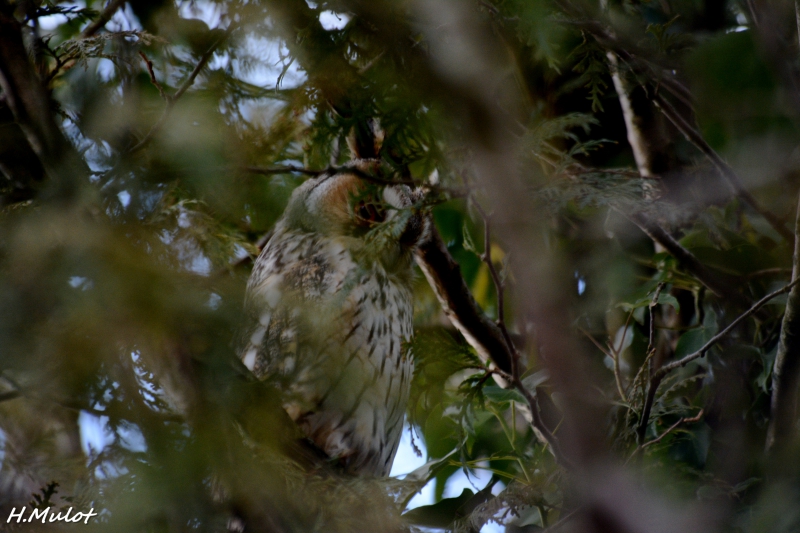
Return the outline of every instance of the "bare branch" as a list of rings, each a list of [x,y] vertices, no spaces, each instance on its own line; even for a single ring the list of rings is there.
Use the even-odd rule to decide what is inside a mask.
[[[717,169],[730,186],[735,195],[757,212],[788,242],[793,242],[794,236],[777,216],[761,206],[755,198],[747,191],[736,173],[713,149],[705,140],[697,129],[693,127],[679,114],[675,108],[660,95],[656,94],[653,99],[654,103],[682,134],[704,154]]]
[[[319,170],[309,169],[293,165],[284,165],[286,166],[270,167],[261,167],[249,166],[243,167],[240,169],[251,174],[270,175],[281,174],[293,172],[314,176],[320,175],[328,171],[326,170]]]
[[[684,247],[665,230],[660,226],[649,219],[642,212],[629,215],[617,210],[619,212],[643,231],[655,242],[659,244],[669,253],[678,260],[679,265],[693,275],[705,286],[715,294],[730,301],[742,309],[748,308],[751,304],[749,300],[735,289],[735,285],[720,274],[713,272],[706,267],[688,250]]]
[[[150,77],[151,82],[158,90],[160,95],[163,99],[168,101],[169,98],[164,91],[162,86],[157,80],[155,76],[152,63],[146,55],[141,51],[137,52],[139,53],[145,63]]]
[[[750,309],[740,315],[725,328],[706,343],[697,351],[678,360],[662,366],[652,374],[649,384],[637,434],[640,445],[642,445],[657,390],[660,384],[669,372],[703,356],[715,344],[734,329],[741,322],[756,312],[764,305],[776,297],[792,289],[800,279],[796,279],[784,287],[767,295],[754,304]]]
[[[639,449],[643,449],[652,445],[656,444],[662,440],[673,431],[678,428],[681,424],[688,423],[694,423],[699,421],[702,417],[704,413],[704,409],[701,409],[697,415],[693,417],[683,417],[674,424],[658,437],[641,445]]]
[[[85,28],[82,34],[83,39],[84,38],[92,36],[105,26],[105,25],[124,4],[126,0],[111,0],[95,21]]]
[[[696,423],[701,419],[704,413],[704,409],[701,409],[698,414],[693,417],[683,417],[671,426],[663,433],[657,437],[649,441],[638,446],[630,456],[625,464],[635,457],[646,448],[650,446],[658,443],[680,426],[685,423]]]
[[[64,135],[55,120],[51,111],[53,107],[48,94],[30,62],[24,43],[21,24],[13,16],[14,9],[9,6],[7,0],[0,0],[0,85],[4,98],[23,132],[31,148],[39,158],[47,173],[55,182],[59,197],[63,199],[71,199],[77,190],[76,184],[81,176],[88,174],[88,169],[81,157]]]
[[[516,349],[509,333],[505,322],[504,303],[504,299],[505,285],[495,267],[492,259],[490,235],[490,222],[488,216],[477,201],[471,201],[472,204],[482,217],[484,225],[484,250],[480,257],[487,266],[494,285],[497,299],[497,324],[503,336],[505,342],[511,354],[511,374],[514,379],[518,381],[519,371],[519,353]]]
[[[661,367],[656,373],[662,377],[676,368],[684,366],[690,362],[703,356],[710,348],[734,329],[741,322],[758,311],[762,307],[770,301],[780,295],[790,291],[800,282],[800,278],[792,280],[793,281],[782,288],[768,294],[762,298],[746,311],[740,315],[721,331],[695,352],[680,359],[672,362]]]
[[[649,307],[650,326],[649,329],[649,341],[647,351],[647,360],[643,366],[647,365],[649,373],[651,377],[644,406],[640,423],[637,429],[637,439],[640,446],[644,444],[649,416],[657,389],[662,379],[653,379],[656,373],[655,362],[655,319],[653,310],[656,306],[665,283],[661,282],[657,287]]]
[[[619,360],[623,344],[632,319],[634,310],[633,309],[629,312],[620,341],[619,346],[615,347],[612,342],[609,343],[609,347],[613,356],[614,370],[613,368],[616,385],[621,398],[624,402],[629,403],[629,399],[625,391],[625,388],[622,383]]]
[[[800,289],[796,285],[789,294],[781,327],[781,333],[772,378],[771,416],[767,434],[766,447],[767,451],[780,450],[792,434],[796,421],[796,409],[798,382],[800,382]],[[795,243],[793,259],[792,286],[800,281],[800,200],[799,198],[795,229]]]
[[[660,295],[665,285],[665,282],[659,282],[656,289],[653,297],[648,307],[650,320],[649,331],[649,341],[647,351],[648,355],[655,352],[655,319],[653,311],[656,306],[657,306]]]
[[[430,240],[421,246],[416,255],[416,260],[432,287],[446,315],[467,341],[484,359],[490,361],[500,369],[509,374],[512,368],[511,363],[512,356],[509,348],[499,327],[485,315],[473,297],[460,272],[460,267],[451,256],[438,230],[434,229]]]
[[[550,447],[557,461],[564,467],[570,467],[570,463],[561,450],[557,439],[546,425],[541,417],[540,408],[535,391],[530,391],[523,383],[521,379],[521,357],[513,342],[505,321],[504,306],[504,299],[505,285],[492,261],[490,221],[489,217],[477,201],[472,200],[471,204],[475,207],[481,216],[484,224],[484,250],[480,257],[487,266],[494,285],[497,296],[498,318],[496,322],[501,332],[510,356],[511,366],[510,383],[515,388],[526,398],[531,414],[531,422],[535,429],[539,431]]]
[[[201,57],[190,74],[177,90],[174,95],[166,97],[167,103],[161,116],[146,135],[138,143],[128,150],[128,154],[134,153],[145,147],[152,139],[154,135],[165,121],[176,102],[193,84],[196,78],[206,65],[222,42],[234,31],[236,25],[231,24],[227,29],[209,48]]]

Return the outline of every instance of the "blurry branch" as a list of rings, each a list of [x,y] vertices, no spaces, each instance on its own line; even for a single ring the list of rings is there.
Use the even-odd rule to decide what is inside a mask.
[[[614,365],[614,375],[618,393],[623,402],[629,404],[629,399],[625,391],[622,381],[619,363],[620,352],[629,328],[631,320],[633,316],[633,310],[628,315],[618,347],[615,347],[611,340],[607,343],[608,349],[602,346],[590,333],[578,325],[577,329],[595,345],[601,352],[612,360]]]
[[[702,152],[717,169],[733,190],[734,194],[757,212],[788,242],[793,242],[794,236],[780,219],[772,213],[761,206],[753,196],[747,191],[736,173],[713,149],[705,140],[697,129],[691,126],[677,111],[674,107],[661,96],[656,93],[653,99],[654,104],[659,108],[668,120],[693,144]]]
[[[310,169],[293,165],[274,167],[258,167],[250,166],[238,167],[242,171],[253,174],[271,175],[295,172],[311,176],[318,176],[324,174],[351,173],[368,182],[383,185],[404,185],[424,188],[427,193],[445,195],[449,198],[460,198],[468,196],[468,192],[465,188],[445,187],[413,179],[399,179],[389,178],[367,172],[355,166],[348,165],[340,166],[332,166],[320,170]],[[438,203],[437,199],[432,203]]]
[[[637,429],[637,441],[640,447],[643,446],[647,428],[647,424],[658,384],[653,385],[652,378],[655,374],[656,370],[655,365],[655,319],[654,310],[658,303],[658,300],[665,285],[665,282],[660,282],[654,292],[654,295],[648,307],[650,324],[649,325],[648,347],[646,353],[646,360],[644,364],[648,366],[648,371],[651,378],[651,383],[649,388],[647,394],[640,423]]]
[[[281,174],[295,172],[311,176],[318,176],[328,171],[326,170],[319,170],[309,169],[293,165],[285,165],[287,166],[269,167],[259,167],[249,166],[243,167],[240,169],[251,174],[270,175]]]
[[[22,395],[20,391],[18,390],[13,390],[0,394],[0,402],[2,402],[18,398]]]
[[[691,93],[682,84],[663,69],[653,65],[646,57],[646,53],[634,43],[621,40],[597,11],[586,12],[585,5],[577,6],[568,0],[556,0],[557,5],[574,19],[572,23],[593,35],[598,42],[608,49],[609,67],[624,115],[629,141],[633,150],[640,172],[645,179],[653,177],[652,169],[646,163],[652,160],[652,154],[648,154],[649,140],[642,135],[637,118],[632,110],[625,81],[621,76],[619,68],[619,58],[625,60],[634,70],[641,71],[646,79],[652,79],[659,88],[663,88],[691,108],[693,100]],[[777,216],[762,207],[744,186],[736,173],[708,144],[699,132],[686,121],[658,92],[653,91],[653,102],[679,131],[707,157],[728,183],[735,195],[757,212],[788,242],[793,242],[794,236]]]
[[[773,370],[770,422],[768,428],[766,446],[767,452],[779,451],[792,435],[796,421],[796,408],[798,384],[800,380],[800,288],[796,285],[800,279],[800,200],[799,198],[795,229],[795,241],[792,278],[791,287],[781,327],[781,334]]]
[[[792,290],[800,281],[799,277],[782,288],[772,292],[762,298],[746,311],[740,315],[726,327],[707,342],[698,350],[676,361],[664,365],[652,373],[648,387],[648,391],[643,410],[639,428],[639,432],[645,431],[648,423],[650,414],[658,387],[668,373],[697,359],[704,356],[707,351],[728,334],[741,322],[756,312],[763,306],[776,297]],[[794,422],[793,417],[789,422],[789,429],[793,426]],[[795,337],[794,342],[800,341],[800,337]],[[797,358],[792,362],[797,365]],[[800,313],[794,317],[795,322]],[[785,405],[782,409],[789,409]],[[795,410],[792,404],[791,411]]]
[[[621,398],[624,402],[629,403],[629,399],[626,393],[621,379],[620,362],[621,351],[634,313],[633,308],[629,313],[624,326],[623,333],[620,339],[619,345],[615,348],[613,341],[608,343],[611,350],[614,367],[614,373],[616,385]]]
[[[202,56],[190,74],[173,95],[164,95],[162,90],[162,96],[166,101],[166,106],[161,116],[146,135],[135,145],[128,150],[127,154],[133,154],[146,146],[152,139],[154,135],[165,121],[177,101],[193,84],[198,75],[210,60],[213,54],[222,43],[227,39],[237,26],[232,23],[226,30],[208,49]],[[145,58],[152,80],[158,85],[153,74],[150,62]]]
[[[55,193],[63,200],[71,198],[77,190],[75,185],[81,176],[88,173],[87,166],[59,128],[52,112],[53,107],[44,86],[32,67],[24,43],[21,25],[13,16],[14,8],[5,0],[0,0],[0,86],[16,121],[24,133],[30,146],[39,158],[47,173],[55,182]]]
[[[494,285],[497,299],[497,319],[496,323],[502,334],[510,358],[511,368],[510,379],[511,385],[519,391],[525,398],[531,412],[531,420],[534,428],[540,432],[550,447],[554,456],[561,465],[567,467],[569,463],[562,453],[558,441],[543,421],[538,401],[535,392],[528,389],[521,380],[521,357],[508,331],[505,319],[504,304],[505,283],[498,272],[492,259],[491,248],[491,242],[490,219],[478,202],[473,200],[471,203],[480,214],[484,224],[484,251],[479,257],[487,266]]]
[[[164,100],[168,100],[168,97],[164,91],[163,87],[157,80],[155,76],[152,63],[146,55],[141,50],[138,53],[145,63],[150,77],[151,82],[158,90],[160,95]]]
[[[704,413],[704,409],[701,409],[698,414],[693,417],[683,417],[671,426],[663,433],[657,437],[639,446],[635,453],[648,447],[658,443],[681,425],[685,423],[696,423],[701,419]]]
[[[126,0],[111,0],[109,3],[100,14],[97,19],[87,26],[82,33],[82,38],[90,37],[99,31],[113,16],[124,4]]]
[[[562,527],[579,514],[585,512],[587,508],[580,506],[568,512],[565,516],[559,518],[559,519],[556,523],[549,526],[542,530],[541,529],[541,533],[551,533],[561,529]]]
[[[715,344],[729,333],[740,323],[774,298],[791,290],[797,284],[798,280],[795,280],[780,289],[768,294],[758,301],[749,309],[740,315],[735,319],[725,328],[713,337],[699,349],[691,354],[663,366],[655,373],[654,377],[663,377],[668,373],[677,368],[684,366],[694,360],[704,356],[707,351]]]
[[[642,133],[640,126],[640,118],[636,117],[630,97],[630,89],[619,67],[619,59],[615,52],[607,51],[607,56],[612,79],[622,110],[627,132],[627,137],[642,178],[647,179],[654,178],[652,171],[652,148],[647,144],[648,140]]]
[[[684,247],[662,227],[655,223],[642,213],[626,214],[621,211],[616,210],[637,226],[655,242],[659,244],[671,255],[676,258],[680,266],[696,277],[706,287],[719,297],[727,299],[739,307],[745,309],[750,306],[750,301],[743,295],[735,289],[733,284],[705,267],[691,252]]]

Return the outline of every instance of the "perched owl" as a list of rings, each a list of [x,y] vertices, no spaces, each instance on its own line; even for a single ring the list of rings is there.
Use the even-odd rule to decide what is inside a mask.
[[[398,446],[414,365],[409,345],[413,335],[412,262],[414,249],[428,237],[430,220],[416,205],[421,194],[402,185],[386,185],[367,178],[379,166],[375,160],[356,160],[343,169],[309,180],[295,190],[273,234],[256,261],[247,288],[246,307],[251,323],[244,336],[240,355],[246,367],[259,378],[272,380],[281,392],[284,409],[317,446],[353,473],[387,476]]]

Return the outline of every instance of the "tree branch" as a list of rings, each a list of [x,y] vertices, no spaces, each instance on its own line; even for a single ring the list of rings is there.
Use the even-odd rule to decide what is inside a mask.
[[[126,0],[111,0],[109,3],[100,14],[97,19],[87,26],[82,33],[82,37],[84,38],[92,36],[105,26],[119,9],[124,5]]]
[[[649,382],[648,389],[637,434],[641,446],[654,402],[657,389],[668,373],[701,357],[715,344],[729,333],[741,322],[756,312],[764,305],[776,297],[795,288],[800,280],[795,278],[793,281],[782,288],[767,295],[754,304],[751,308],[740,315],[725,328],[711,339],[695,352],[661,367],[653,373]],[[800,342],[800,336],[796,339]],[[798,373],[795,372],[795,380]],[[793,419],[789,420],[793,424]]]
[[[780,219],[772,213],[761,206],[755,198],[747,191],[736,173],[713,149],[705,140],[697,129],[691,126],[669,102],[656,93],[653,99],[654,104],[659,108],[668,120],[693,144],[704,154],[715,167],[730,186],[735,195],[757,212],[788,242],[793,242],[794,236]]]
[[[762,307],[778,296],[792,290],[798,283],[799,279],[794,279],[792,282],[781,288],[768,294],[759,300],[746,311],[733,320],[728,326],[721,331],[695,352],[686,356],[681,359],[662,366],[656,373],[656,375],[664,376],[671,371],[703,356],[710,348],[734,329],[741,322],[758,311]]]
[[[649,333],[649,339],[647,351],[647,359],[646,363],[650,374],[653,377],[657,369],[655,367],[655,322],[654,311],[661,293],[666,283],[659,283],[649,306],[649,316],[650,320]],[[643,445],[646,434],[647,424],[657,388],[662,379],[655,380],[651,378],[644,406],[641,420],[637,430],[637,440],[640,447]]]
[[[451,256],[437,229],[433,228],[431,239],[420,247],[416,255],[416,260],[434,291],[445,314],[473,348],[486,360],[491,362],[504,372],[510,375],[512,370],[512,354],[499,327],[485,315],[473,297],[461,274],[460,267]]]
[[[752,304],[747,298],[734,288],[735,286],[731,281],[705,267],[691,252],[684,247],[665,230],[641,213],[628,215],[617,209],[619,212],[643,231],[655,242],[659,244],[669,253],[678,260],[679,265],[693,275],[706,287],[719,297],[727,299],[742,309],[748,308]]]
[[[196,78],[210,60],[213,54],[224,40],[227,39],[234,30],[237,25],[231,24],[227,29],[209,48],[202,56],[189,75],[174,94],[166,97],[167,102],[164,111],[160,117],[145,136],[138,143],[128,150],[128,154],[134,153],[145,147],[152,139],[154,135],[165,121],[177,101],[193,84]]]
[[[54,195],[63,200],[71,198],[77,190],[76,184],[80,177],[88,174],[88,168],[78,153],[66,138],[55,121],[49,96],[31,64],[25,47],[20,24],[13,16],[13,9],[6,0],[0,0],[0,87],[16,121],[24,133],[30,146],[39,158],[47,173],[55,183]]]
[[[515,388],[526,398],[531,414],[531,422],[534,428],[539,431],[550,447],[555,458],[563,467],[570,467],[571,465],[564,455],[556,438],[546,425],[541,417],[540,408],[536,392],[528,389],[521,380],[521,357],[512,340],[505,321],[504,304],[505,285],[495,267],[492,259],[490,222],[489,217],[477,201],[473,201],[472,205],[477,209],[484,222],[484,250],[480,257],[488,267],[497,295],[498,318],[496,323],[501,332],[510,357],[511,367],[510,384]]]
[[[800,199],[799,197],[795,228],[795,242],[793,259],[792,288],[788,298],[782,324],[779,345],[774,365],[772,381],[771,413],[766,442],[766,451],[780,450],[792,434],[796,420],[797,391],[800,380],[800,288],[797,284],[800,279]]]

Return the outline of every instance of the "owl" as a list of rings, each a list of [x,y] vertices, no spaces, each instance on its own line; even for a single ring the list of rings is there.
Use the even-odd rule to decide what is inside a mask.
[[[369,176],[380,167],[376,160],[356,160],[342,168],[307,181],[294,191],[269,240],[256,261],[247,286],[246,311],[250,321],[243,338],[240,356],[245,366],[260,379],[268,379],[279,389],[284,409],[311,441],[350,473],[388,476],[398,446],[414,367],[411,349],[413,330],[412,272],[413,252],[430,234],[430,217],[416,205],[423,194],[404,185],[386,185]]]

